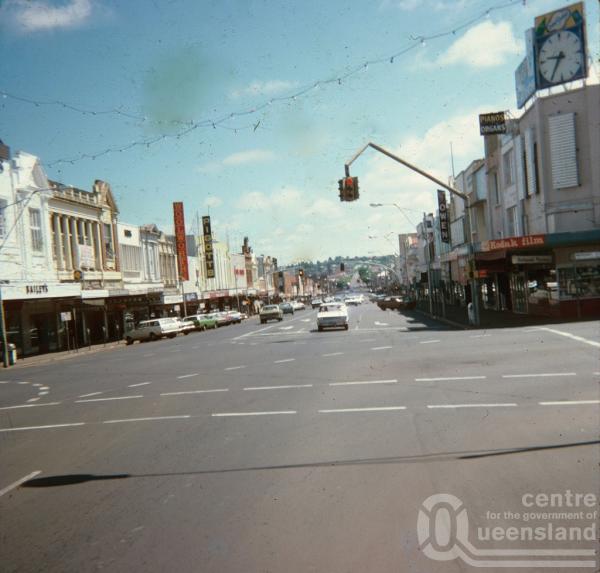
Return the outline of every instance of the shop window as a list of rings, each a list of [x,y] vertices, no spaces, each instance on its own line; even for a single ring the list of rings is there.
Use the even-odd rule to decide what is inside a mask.
[[[512,149],[503,154],[503,179],[504,187],[508,187],[514,184],[514,166],[513,151]]]
[[[591,298],[600,297],[600,265],[591,265],[587,266],[568,267],[559,269],[559,293],[560,299]]]
[[[527,272],[528,301],[529,305],[549,306],[557,304],[559,299],[559,291],[556,273],[556,269],[542,269],[544,270],[530,271]]]
[[[105,249],[106,255],[108,259],[114,259],[114,247],[112,231],[112,225],[104,223],[104,239]]]
[[[40,252],[42,251],[43,244],[43,240],[41,224],[41,214],[39,209],[29,208],[29,218],[31,238],[31,246],[33,251]]]
[[[509,207],[506,212],[507,222],[506,231],[508,237],[512,237],[516,236],[517,231],[516,218],[516,207]]]

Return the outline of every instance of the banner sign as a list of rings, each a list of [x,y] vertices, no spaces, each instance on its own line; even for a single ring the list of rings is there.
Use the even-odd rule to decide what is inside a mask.
[[[449,217],[447,207],[445,192],[442,190],[437,190],[438,198],[438,205],[439,215],[440,229],[441,241],[445,243],[450,243],[450,236]]]
[[[519,109],[523,108],[527,101],[535,94],[536,88],[535,57],[535,48],[534,29],[530,28],[525,32],[526,46],[526,56],[515,72],[515,82],[517,105]]]
[[[213,251],[212,234],[210,216],[202,216],[203,234],[203,239],[205,255],[206,278],[215,278],[214,258]]]
[[[513,237],[511,238],[485,241],[482,244],[482,251],[489,251],[509,249],[543,246],[545,243],[545,235],[530,235],[532,236]]]
[[[174,202],[173,204],[175,237],[180,280],[189,280],[189,276],[187,260],[187,254],[185,230],[184,212],[183,203],[181,202]]]
[[[513,264],[550,264],[554,261],[552,255],[514,255],[510,258]]]
[[[505,134],[506,130],[505,113],[503,112],[488,113],[479,115],[480,135]]]

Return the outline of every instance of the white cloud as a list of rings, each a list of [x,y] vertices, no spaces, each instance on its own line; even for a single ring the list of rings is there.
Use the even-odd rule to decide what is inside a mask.
[[[505,64],[508,58],[515,55],[524,54],[524,47],[523,42],[514,36],[511,24],[507,22],[494,23],[490,21],[485,21],[469,30],[452,44],[435,62],[439,65],[446,65],[463,64],[478,69],[495,67]]]
[[[308,207],[304,211],[304,215],[320,217],[324,219],[339,218],[344,216],[344,213],[339,204],[327,199],[320,198],[316,200]]]
[[[235,205],[237,209],[252,211],[257,211],[267,209],[271,206],[271,202],[265,194],[261,192],[253,191],[254,192],[249,192],[241,196],[237,201]]]
[[[234,153],[226,157],[222,160],[222,164],[226,166],[235,166],[250,163],[265,162],[273,160],[275,158],[275,154],[269,150],[259,149],[255,149]]]
[[[287,92],[298,86],[298,82],[293,82],[282,80],[274,80],[260,81],[256,80],[244,87],[233,91],[229,94],[231,99],[238,99],[243,97],[268,96],[273,96]]]
[[[208,207],[217,207],[221,205],[222,205],[223,201],[218,197],[213,196],[209,196],[209,197],[205,199],[204,204]]]
[[[92,0],[74,0],[62,5],[54,5],[44,0],[13,0],[5,3],[0,12],[0,18],[4,19],[8,16],[23,32],[32,32],[49,30],[77,28],[90,21],[93,10]]]

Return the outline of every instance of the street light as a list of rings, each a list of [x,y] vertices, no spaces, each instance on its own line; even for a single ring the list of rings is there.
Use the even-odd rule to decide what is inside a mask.
[[[471,264],[472,256],[474,251],[473,247],[471,231],[471,215],[470,211],[471,207],[469,196],[445,183],[439,179],[416,166],[399,157],[375,143],[370,142],[365,145],[344,165],[346,178],[350,176],[350,166],[366,149],[370,147],[435,183],[452,194],[461,198],[465,204],[465,221],[467,240],[469,265]],[[473,323],[479,326],[479,309],[477,287],[477,282],[474,276],[470,276],[473,311]],[[383,204],[373,203],[372,206],[382,206]],[[399,206],[394,203],[393,205],[402,210]]]

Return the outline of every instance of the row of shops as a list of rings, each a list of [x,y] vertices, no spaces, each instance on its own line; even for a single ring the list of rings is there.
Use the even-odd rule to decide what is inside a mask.
[[[170,292],[151,288],[135,291],[123,289],[96,290],[82,290],[79,283],[41,284],[6,284],[0,284],[6,331],[8,342],[16,345],[18,357],[75,349],[95,344],[101,344],[122,339],[125,333],[140,321],[158,317],[181,316],[213,311],[235,309],[252,314],[256,311],[256,301],[267,300],[267,293],[226,290],[202,293],[185,293],[185,300],[181,292]]]
[[[469,283],[471,275],[476,278],[480,308],[492,311],[535,316],[554,317],[558,319],[582,319],[600,316],[600,229],[580,232],[525,236],[484,242],[474,245],[474,254],[470,265],[467,249],[444,254],[431,269],[431,282],[424,272],[417,289],[421,299],[430,297],[436,304],[464,307],[473,299]]]

